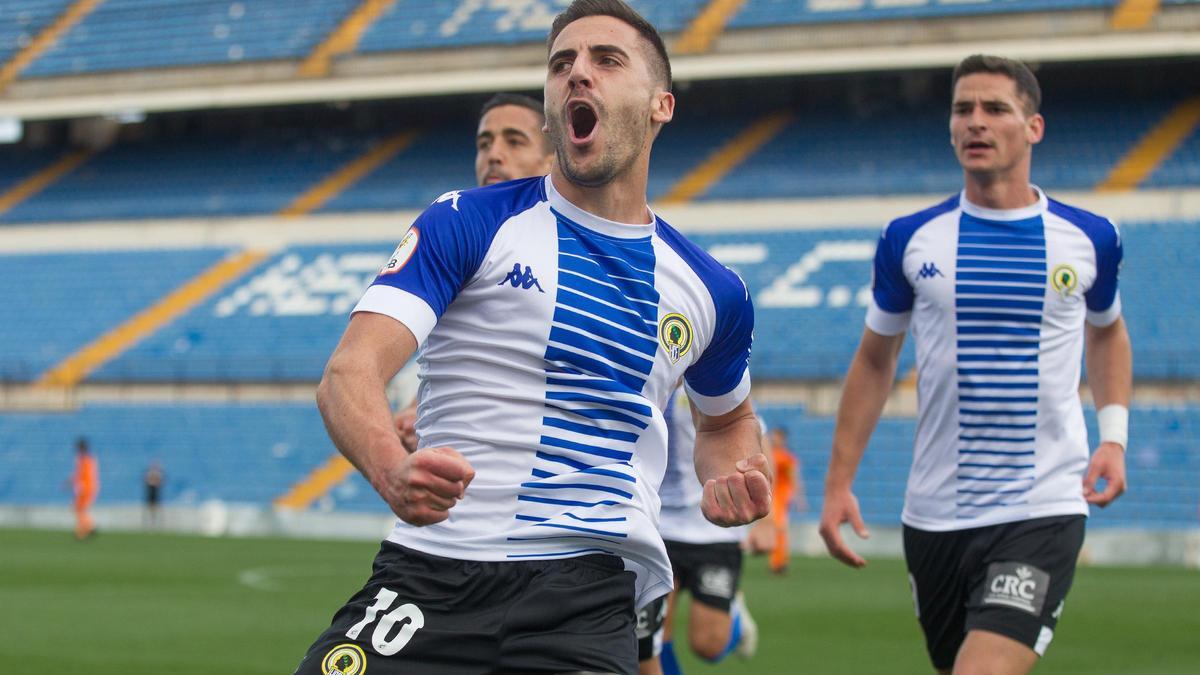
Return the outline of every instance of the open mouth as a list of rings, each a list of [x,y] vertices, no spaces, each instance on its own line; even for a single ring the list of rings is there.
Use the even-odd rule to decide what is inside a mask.
[[[991,144],[981,141],[974,141],[966,143],[965,147],[966,150],[986,150],[992,148]]]
[[[577,101],[570,104],[568,108],[568,123],[570,130],[571,140],[578,144],[589,142],[593,137],[598,125],[597,113],[591,105],[582,101]]]

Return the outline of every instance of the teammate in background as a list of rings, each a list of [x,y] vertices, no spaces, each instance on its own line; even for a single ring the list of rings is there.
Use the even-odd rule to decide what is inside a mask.
[[[658,622],[662,627],[661,634],[639,634],[639,656],[661,651],[661,670],[643,661],[642,675],[661,672],[667,675],[682,674],[674,649],[674,627],[678,595],[683,591],[690,593],[692,600],[687,621],[688,644],[698,657],[711,663],[718,663],[731,653],[750,659],[757,647],[757,627],[747,608],[739,588],[742,570],[742,553],[740,543],[747,529],[718,527],[705,519],[701,511],[702,490],[696,476],[693,448],[696,437],[696,428],[685,391],[678,391],[664,412],[668,425],[668,449],[667,466],[659,492],[662,503],[659,526],[674,573],[673,591],[666,601],[665,621]],[[639,626],[646,624],[648,632],[656,628],[653,615],[639,619]],[[642,611],[657,611],[658,601]]]
[[[518,94],[497,93],[482,106],[476,138],[475,174],[478,185],[484,186],[506,181],[549,174],[554,165],[554,149],[549,138],[543,131],[545,116],[543,104],[531,97]]]
[[[148,467],[143,477],[143,481],[145,501],[145,527],[158,527],[161,516],[161,494],[165,477],[160,464],[154,460]]]
[[[487,100],[482,107],[476,135],[475,175],[479,187],[511,180],[547,175],[554,166],[554,148],[543,130],[545,119],[543,105],[531,97],[519,94],[497,93]],[[388,394],[393,406],[405,406],[396,414],[396,424],[407,449],[414,452],[417,444],[415,429],[417,409],[417,363],[412,361],[389,383]]]
[[[1131,382],[1131,346],[1121,314],[1117,277],[1122,251],[1119,233],[1109,220],[1047,198],[1030,180],[1032,146],[1042,140],[1045,122],[1038,112],[1041,95],[1037,79],[1022,62],[978,54],[962,61],[953,73],[950,138],[964,173],[965,191],[930,209],[892,222],[882,233],[875,260],[873,294],[861,343],[848,372],[838,414],[820,529],[831,555],[855,568],[866,563],[843,542],[839,526],[849,521],[860,538],[868,535],[850,485],[892,384],[901,343],[911,322],[917,341],[919,416],[913,462],[903,514],[905,552],[919,618],[934,669],[946,673],[1027,673],[1049,644],[1072,582],[1089,503],[1106,507],[1126,489],[1124,453]],[[1100,418],[1100,443],[1090,458],[1078,388],[1084,343],[1088,376]]]
[[[334,617],[331,627],[313,644],[297,672],[557,672],[635,673],[637,666],[634,611],[671,588],[670,568],[657,526],[658,488],[666,462],[666,427],[662,411],[681,379],[699,416],[695,453],[706,518],[725,527],[750,523],[769,511],[770,478],[756,418],[748,400],[752,309],[742,281],[654,215],[645,202],[649,156],[654,137],[674,114],[669,63],[661,39],[653,27],[619,0],[577,0],[555,19],[549,39],[544,109],[557,160],[551,175],[444,194],[419,217],[357,307],[318,387],[318,404],[332,439],[401,518],[375,561],[373,577]],[[423,341],[417,451],[405,451],[384,396],[384,386]]]
[[[85,540],[95,532],[94,521],[89,510],[97,498],[100,487],[98,464],[96,457],[91,453],[87,439],[80,436],[76,442],[76,461],[71,481],[74,495],[74,510],[76,522],[75,535],[78,540]]]
[[[800,460],[790,450],[787,443],[787,428],[778,425],[769,434],[771,454],[775,479],[772,491],[773,499],[771,517],[755,524],[750,536],[749,547],[754,552],[769,552],[768,564],[771,571],[778,575],[786,574],[791,552],[789,538],[789,513],[792,508],[805,512],[808,508],[804,485],[801,477]]]

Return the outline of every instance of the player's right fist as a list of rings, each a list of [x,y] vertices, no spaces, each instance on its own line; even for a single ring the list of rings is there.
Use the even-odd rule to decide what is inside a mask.
[[[448,518],[450,509],[462,498],[475,473],[468,461],[459,453],[448,447],[423,448],[407,455],[402,461],[386,470],[371,483],[398,517],[406,523],[421,526],[440,522]]]

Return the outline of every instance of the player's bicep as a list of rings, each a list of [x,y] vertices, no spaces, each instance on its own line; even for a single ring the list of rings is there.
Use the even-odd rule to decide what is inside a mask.
[[[417,346],[417,341],[412,331],[404,324],[392,317],[368,311],[359,311],[352,316],[344,333],[330,360],[328,368],[332,370],[343,368],[348,364],[361,368],[385,381],[390,380],[411,357]]]
[[[692,404],[705,415],[722,415],[734,410],[748,399],[750,388],[748,365],[753,338],[754,313],[748,290],[736,275],[728,270],[728,276],[713,298],[717,313],[710,342],[702,355],[685,372],[685,389]]]

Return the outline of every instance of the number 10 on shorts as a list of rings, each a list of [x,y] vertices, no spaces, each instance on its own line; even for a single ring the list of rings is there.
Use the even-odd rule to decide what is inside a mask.
[[[391,656],[400,651],[410,640],[415,632],[424,626],[424,615],[418,607],[410,603],[405,603],[389,611],[380,619],[371,636],[371,645],[376,652],[383,656]],[[362,630],[375,621],[380,612],[388,610],[398,597],[397,593],[382,587],[376,596],[375,601],[366,611],[364,618],[346,632],[347,637],[357,640]],[[388,640],[388,635],[397,623],[401,625],[395,636]]]

